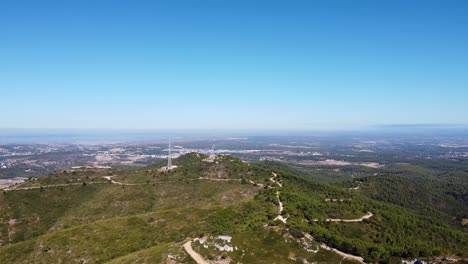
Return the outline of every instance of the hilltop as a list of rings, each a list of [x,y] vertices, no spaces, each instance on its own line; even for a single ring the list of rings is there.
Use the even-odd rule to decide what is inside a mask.
[[[261,164],[248,163],[231,156],[210,156],[190,152],[172,161],[178,168],[162,172],[163,162],[137,169],[70,170],[31,179],[26,182],[2,191],[0,195],[0,263],[193,263],[197,262],[236,263],[312,263],[393,262],[401,258],[428,257],[442,254],[463,256],[468,250],[468,234],[443,222],[419,216],[410,210],[360,194],[353,189],[316,181],[293,171]]]

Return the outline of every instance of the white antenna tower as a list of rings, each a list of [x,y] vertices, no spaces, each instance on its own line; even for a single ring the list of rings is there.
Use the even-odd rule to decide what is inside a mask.
[[[171,150],[171,144],[169,140],[168,158],[168,160],[167,167],[170,168],[172,167],[172,163]]]

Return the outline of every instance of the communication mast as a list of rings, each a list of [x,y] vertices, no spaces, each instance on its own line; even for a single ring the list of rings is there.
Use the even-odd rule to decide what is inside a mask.
[[[172,164],[171,149],[171,144],[169,140],[168,156],[167,168],[172,168]]]

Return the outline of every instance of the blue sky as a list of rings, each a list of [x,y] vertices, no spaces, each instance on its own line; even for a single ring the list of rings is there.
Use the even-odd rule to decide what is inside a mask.
[[[63,128],[214,129],[304,129],[353,128],[386,124],[468,124],[468,2],[463,0],[439,1],[294,1],[215,0],[125,1],[84,0],[76,1],[35,1],[1,0],[0,8],[0,128]]]

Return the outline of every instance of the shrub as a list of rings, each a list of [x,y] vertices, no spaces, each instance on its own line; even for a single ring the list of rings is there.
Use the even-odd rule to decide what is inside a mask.
[[[289,229],[290,234],[294,237],[297,238],[303,238],[304,236],[303,232],[297,228],[295,227],[293,227]]]

